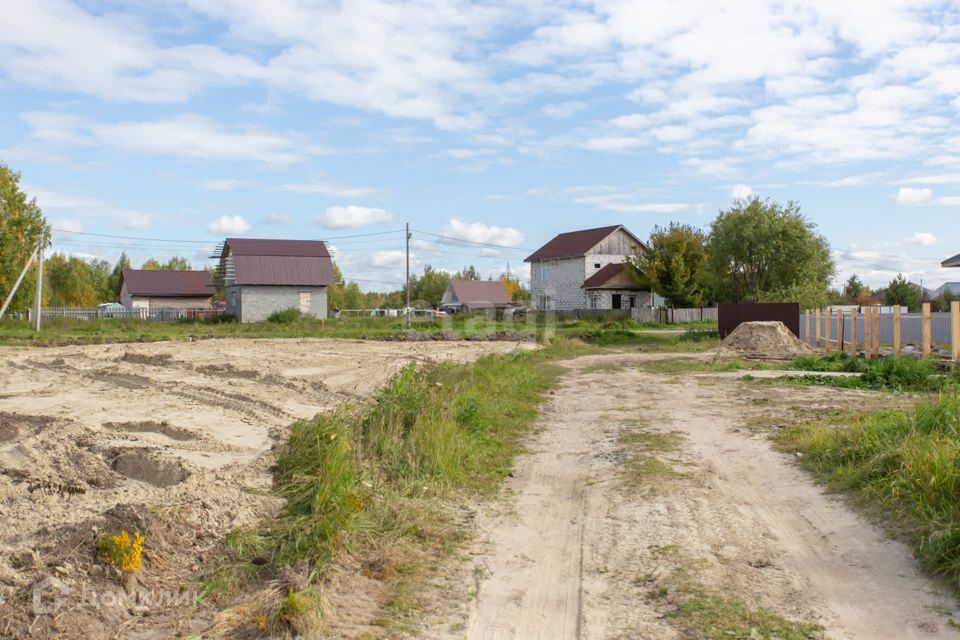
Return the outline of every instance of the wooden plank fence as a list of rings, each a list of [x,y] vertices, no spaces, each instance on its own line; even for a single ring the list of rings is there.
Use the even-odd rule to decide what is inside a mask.
[[[960,301],[953,301],[950,312],[932,312],[930,303],[923,303],[921,313],[903,313],[899,307],[882,309],[878,304],[859,308],[816,309],[804,312],[801,318],[801,338],[804,342],[827,351],[846,351],[853,355],[862,353],[868,359],[880,357],[882,345],[888,353],[899,356],[906,351],[927,357],[934,355],[956,362],[960,361]],[[831,330],[831,314],[835,317],[834,334]]]
[[[637,322],[645,322],[671,324],[692,322],[708,320],[718,321],[718,309],[714,307],[692,308],[684,308],[680,309],[660,307],[658,308],[633,308],[631,315],[632,319]]]

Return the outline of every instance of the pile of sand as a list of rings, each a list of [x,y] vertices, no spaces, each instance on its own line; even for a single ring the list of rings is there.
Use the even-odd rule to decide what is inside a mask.
[[[764,321],[762,322],[747,322],[740,325],[731,333],[727,337],[720,346],[719,355],[736,356],[757,359],[788,360],[801,355],[807,355],[815,352],[812,348],[802,342],[780,321]]]

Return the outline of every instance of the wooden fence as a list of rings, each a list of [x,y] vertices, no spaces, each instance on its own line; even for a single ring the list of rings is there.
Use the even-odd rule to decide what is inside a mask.
[[[862,351],[868,359],[881,356],[881,344],[895,355],[901,355],[906,348],[926,357],[936,354],[956,362],[960,359],[960,301],[953,301],[950,313],[932,313],[930,304],[924,302],[921,313],[902,313],[899,307],[893,307],[890,313],[882,313],[878,305],[849,310],[818,309],[804,312],[800,319],[802,340],[827,352],[847,351],[856,356]]]
[[[692,308],[677,309],[659,307],[661,308],[634,308],[631,313],[633,321],[642,322],[671,324],[693,322],[707,320],[718,320],[718,309],[714,307]]]

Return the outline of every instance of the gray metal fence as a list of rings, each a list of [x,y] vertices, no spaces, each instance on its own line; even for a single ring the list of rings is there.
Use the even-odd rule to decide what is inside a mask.
[[[118,310],[93,308],[48,307],[41,309],[41,321],[47,321],[61,319],[65,319],[86,321],[103,319],[112,320],[132,319],[161,322],[174,322],[185,319],[196,320],[203,320],[218,317],[224,314],[222,309],[164,307],[152,309],[139,308]],[[32,311],[27,311],[27,318],[32,320]]]
[[[901,315],[901,345],[922,345],[923,335],[923,315],[919,313],[906,313]],[[935,346],[949,346],[951,342],[951,313],[931,313],[931,340]],[[879,317],[880,340],[881,344],[892,345],[894,341],[894,315],[882,313]],[[805,315],[800,315],[800,340],[813,344],[816,334],[816,318],[811,313],[810,326],[810,334],[808,337]],[[844,344],[850,343],[852,335],[852,320],[848,312],[844,317],[843,334]],[[857,316],[857,335],[859,344],[864,344],[866,318],[862,314]],[[838,326],[836,315],[832,314],[829,321],[830,325],[831,343],[836,344],[838,340],[837,332]],[[822,313],[819,320],[821,339],[825,336],[827,320]]]

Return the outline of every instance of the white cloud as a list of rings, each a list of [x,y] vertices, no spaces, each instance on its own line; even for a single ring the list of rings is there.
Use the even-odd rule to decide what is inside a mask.
[[[552,118],[561,119],[569,118],[583,110],[587,107],[586,103],[579,101],[570,101],[566,102],[547,104],[541,108],[542,113],[547,116]]]
[[[78,233],[83,232],[84,228],[81,222],[75,219],[64,218],[51,221],[51,225],[55,231],[59,231],[73,233]]]
[[[893,202],[899,205],[913,205],[922,204],[930,200],[932,196],[932,191],[928,188],[919,188],[901,187],[898,191],[892,198]]]
[[[21,189],[31,197],[36,198],[38,204],[43,210],[62,209],[91,209],[105,207],[104,203],[99,198],[80,194],[72,194],[24,184]]]
[[[287,225],[292,222],[292,218],[288,214],[279,212],[268,212],[265,217],[264,222],[268,224],[280,226]]]
[[[251,225],[242,217],[238,215],[231,216],[224,215],[207,225],[207,229],[209,233],[217,235],[241,235],[247,232],[251,229]]]
[[[212,179],[204,182],[201,186],[204,190],[221,191],[226,191],[235,189],[239,187],[243,184],[242,181],[234,179]]]
[[[592,206],[600,209],[625,213],[673,213],[689,209],[691,205],[687,203],[661,203],[637,202],[633,195],[621,193],[590,195],[575,197],[574,201],[580,204]]]
[[[936,201],[937,204],[947,206],[960,206],[960,196],[942,196],[944,197],[939,197]]]
[[[754,195],[754,190],[749,185],[743,184],[735,184],[731,190],[731,199],[735,201],[749,199]]]
[[[301,183],[290,183],[279,186],[276,190],[300,193],[313,193],[340,198],[361,198],[373,195],[378,191],[375,188],[366,186],[356,187],[345,186],[323,181],[312,181]]]
[[[927,232],[914,232],[908,242],[912,244],[923,246],[931,246],[936,244],[940,241],[935,234]]]
[[[370,266],[377,268],[396,268],[405,266],[406,255],[404,251],[393,250],[387,251],[376,251],[370,258]]]
[[[152,217],[149,215],[144,213],[133,211],[123,211],[118,213],[118,215],[121,220],[121,226],[126,229],[130,229],[134,230],[147,228],[152,222]]]
[[[324,227],[330,229],[350,229],[392,222],[395,218],[394,214],[388,210],[354,205],[346,206],[333,206],[326,209],[325,213],[317,217],[317,221]]]
[[[45,112],[28,112],[20,116],[31,128],[33,137],[44,141],[62,144],[96,144],[108,146],[132,153],[145,153],[203,160],[252,160],[275,166],[284,166],[304,161],[314,156],[330,153],[324,147],[311,143],[299,134],[277,133],[251,127],[230,130],[208,117],[187,113],[165,119],[103,123],[84,119],[68,114]]]
[[[520,247],[527,237],[520,230],[510,227],[502,227],[476,222],[468,222],[458,218],[451,218],[440,233],[450,239],[479,243],[502,245],[510,247]]]

